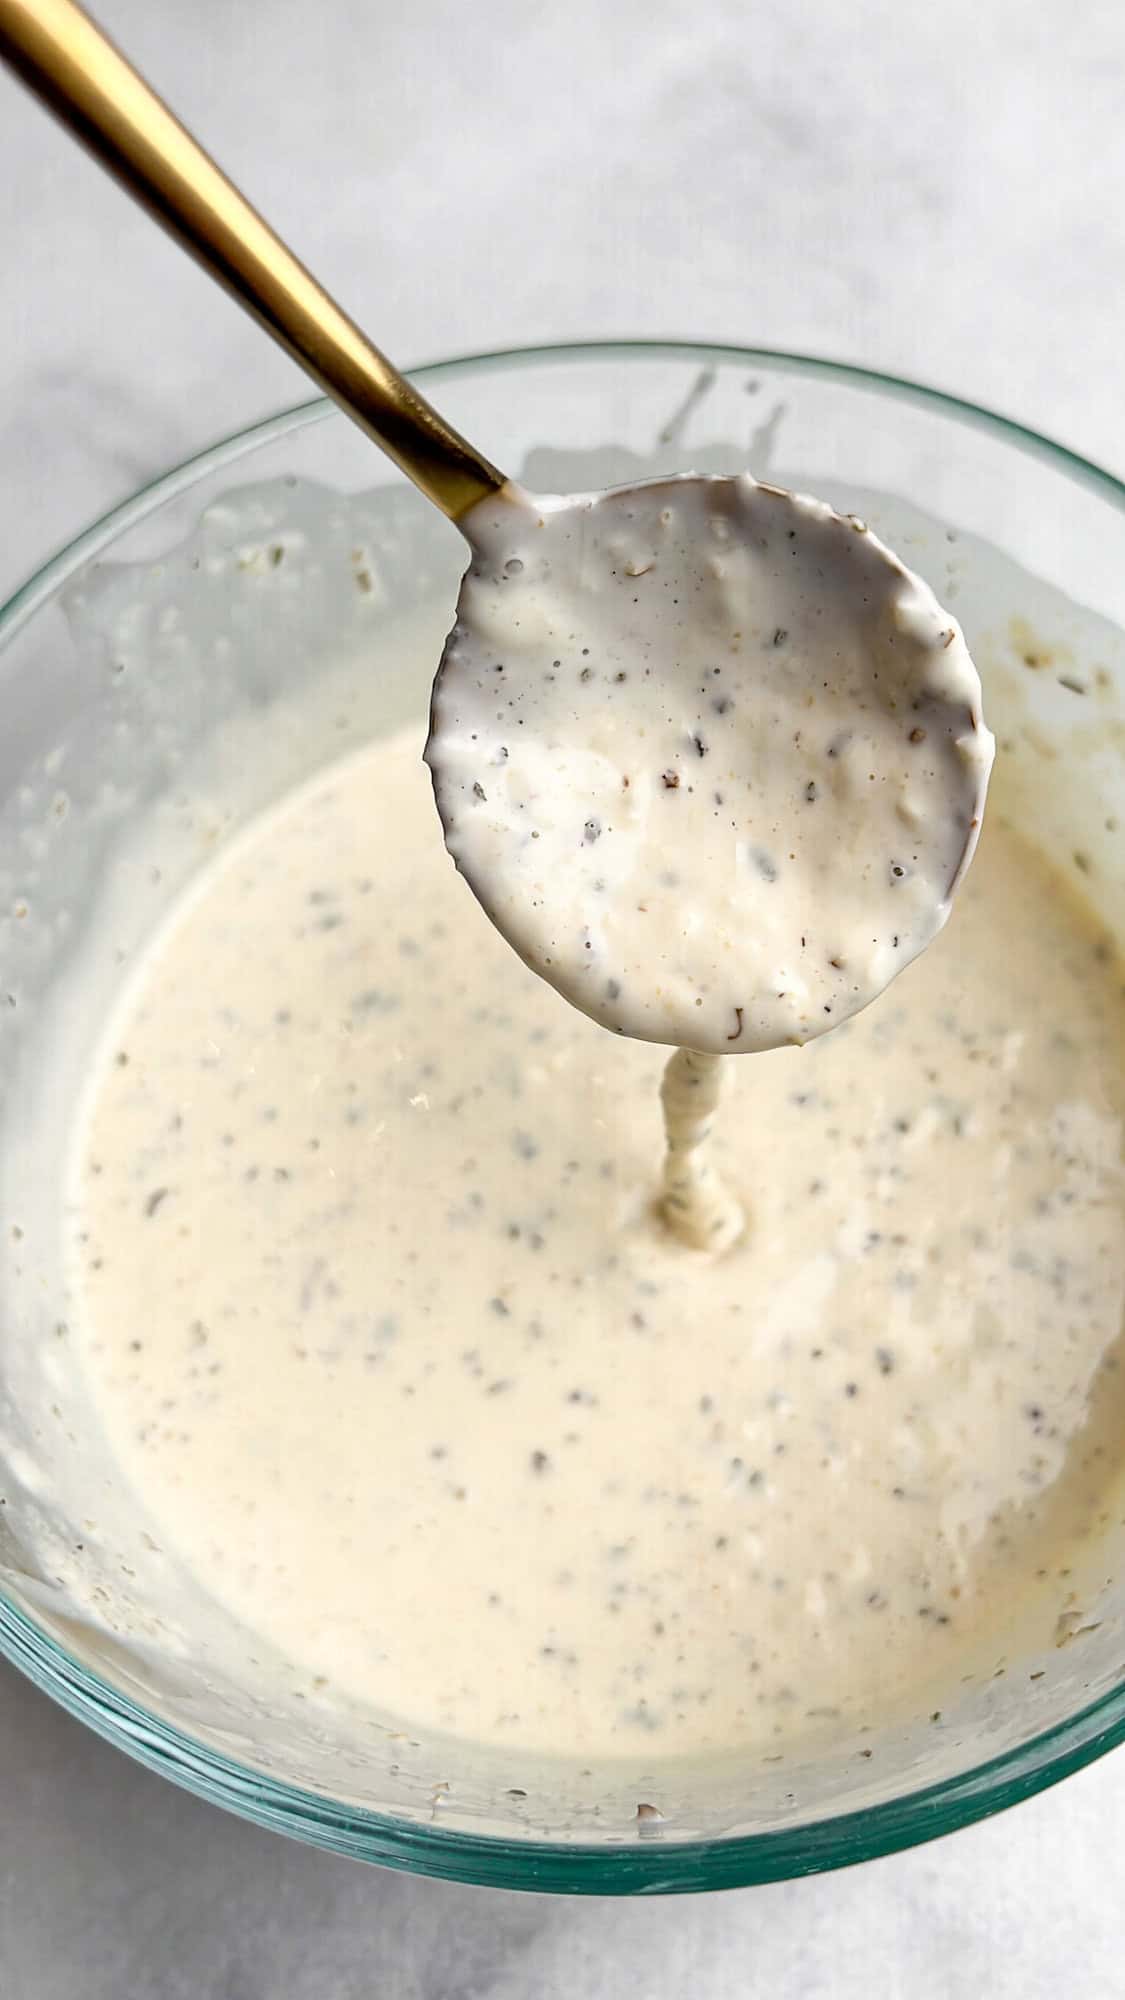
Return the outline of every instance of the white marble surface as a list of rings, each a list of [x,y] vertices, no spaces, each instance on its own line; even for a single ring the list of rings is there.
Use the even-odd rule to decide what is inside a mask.
[[[1125,19],[1116,0],[938,0],[698,1],[687,11],[633,0],[477,0],[382,0],[246,0],[235,10],[216,0],[105,0],[102,16],[349,305],[404,362],[536,338],[674,332],[825,352],[926,379],[1007,411],[1125,472],[1120,346],[1125,318]],[[0,1987],[6,2000],[353,2000],[534,2000],[555,1995],[827,2000],[1053,1995],[1064,1987],[1092,2000],[1125,1994],[1125,1757],[1115,1757],[1014,1813],[934,1846],[831,1879],[630,1908],[503,1897],[370,1872],[251,1831],[124,1763],[10,1674],[0,1677]],[[0,78],[0,593],[93,514],[193,448],[305,393],[296,372]]]

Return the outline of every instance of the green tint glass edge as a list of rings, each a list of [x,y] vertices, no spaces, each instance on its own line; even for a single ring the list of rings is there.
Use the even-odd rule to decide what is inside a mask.
[[[854,364],[777,350],[713,343],[656,339],[562,343],[494,351],[433,361],[408,371],[413,379],[451,373],[467,374],[497,367],[513,368],[551,362],[592,362],[636,356],[658,360],[691,359],[784,369],[813,378],[834,380],[950,415],[1059,467],[1079,484],[1125,509],[1125,483],[1103,467],[1025,425],[952,393]],[[0,605],[0,643],[6,642],[16,628],[66,576],[124,530],[219,466],[235,463],[255,448],[339,413],[328,398],[316,398],[291,407],[211,444],[137,490],[56,552]]]
[[[202,1798],[266,1826],[349,1856],[397,1869],[494,1887],[593,1895],[685,1892],[745,1886],[831,1870],[909,1848],[1001,1811],[1066,1777],[1125,1741],[1125,1682],[1117,1685],[1076,1715],[967,1772],[892,1800],[796,1828],[686,1842],[650,1838],[615,1847],[511,1840],[412,1823],[360,1807],[350,1808],[233,1763],[132,1703],[38,1628],[0,1587],[0,1653],[69,1713],[136,1760]],[[811,356],[714,343],[656,340],[550,344],[436,361],[411,371],[414,378],[558,362],[614,361],[628,357],[720,361],[838,381],[943,413],[1054,465],[1068,477],[1125,512],[1125,482],[1030,428],[959,397],[870,369]],[[224,438],[143,487],[58,551],[0,607],[0,650],[70,575],[128,528],[212,471],[335,413],[333,403],[318,397]]]

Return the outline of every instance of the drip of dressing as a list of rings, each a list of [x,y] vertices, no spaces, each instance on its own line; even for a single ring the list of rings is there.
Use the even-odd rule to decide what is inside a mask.
[[[517,963],[446,866],[412,730],[320,774],[225,847],[153,938],[110,1021],[79,1129],[68,1206],[72,1341],[98,1423],[169,1579],[180,1562],[286,1659],[329,1730],[340,1694],[467,1740],[520,1749],[657,1758],[754,1742],[773,1757],[811,1730],[880,1727],[900,1699],[925,1718],[974,1671],[990,1675],[1030,1594],[1053,1626],[1081,1537],[1122,1512],[1114,1477],[1125,1377],[1113,1360],[1125,1299],[1121,1156],[1125,1113],[1122,971],[1099,920],[997,814],[961,896],[956,930],[841,1035],[720,1069],[736,1102],[711,1139],[721,1174],[752,1199],[754,1233],[721,1256],[698,1255],[652,1224],[659,1064],[641,1043],[608,1038]]]
[[[719,1252],[730,1249],[744,1231],[745,1217],[740,1206],[727,1189],[712,1161],[709,1144],[713,1117],[721,1098],[723,1058],[681,1047],[668,1059],[661,1086],[665,1141],[661,1213],[674,1234],[692,1248]]]

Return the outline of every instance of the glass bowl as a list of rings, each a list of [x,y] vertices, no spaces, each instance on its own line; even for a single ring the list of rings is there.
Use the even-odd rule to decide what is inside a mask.
[[[1049,1656],[1002,1661],[988,1683],[961,1690],[938,1731],[890,1725],[873,1753],[816,1744],[787,1763],[741,1749],[670,1784],[680,1804],[659,1823],[633,1824],[644,1771],[600,1772],[596,1794],[560,1759],[513,1774],[468,1747],[375,1728],[366,1735],[273,1701],[221,1668],[156,1602],[157,1582],[119,1559],[112,1469],[69,1415],[56,1270],[64,1136],[0,1147],[0,1651],[58,1702],[138,1760],[246,1818],[364,1860],[494,1886],[595,1894],[708,1890],[826,1870],[910,1846],[1008,1806],[1077,1769],[1125,1738],[1125,1588],[1091,1575],[1098,1617],[1066,1615]],[[426,676],[359,679],[342,738],[285,726],[286,708],[329,649],[357,652],[399,615],[429,615],[436,654],[462,565],[460,540],[327,402],[315,401],[254,427],[169,473],[87,531],[19,591],[0,614],[0,1127],[21,1134],[53,1025],[53,996],[82,949],[122,832],[142,811],[173,813],[195,783],[204,750],[223,777],[214,830],[221,835],[364,733],[426,710]],[[678,469],[740,470],[815,492],[868,519],[954,603],[980,664],[1003,763],[1030,774],[1041,836],[1096,870],[1106,923],[1125,931],[1125,878],[1107,835],[1125,786],[1125,487],[1026,429],[934,392],[846,366],[761,351],[664,343],[547,348],[457,360],[417,371],[435,402],[498,463],[541,490],[576,490]],[[171,863],[159,885],[138,872],[114,914],[121,961],[143,945],[173,889],[198,866],[198,849],[170,838]],[[56,1048],[47,1096],[70,1119],[91,1042]],[[280,596],[271,579],[280,546],[303,548],[303,591]],[[92,1040],[121,973],[110,968],[85,1008]],[[260,729],[272,731],[268,770],[253,753]]]

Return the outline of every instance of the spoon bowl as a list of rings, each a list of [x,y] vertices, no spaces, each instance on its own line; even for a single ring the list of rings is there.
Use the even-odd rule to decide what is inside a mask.
[[[427,756],[448,848],[487,913],[528,965],[607,1030],[721,1056],[803,1043],[837,1026],[873,999],[938,933],[975,847],[993,755],[977,673],[958,625],[863,521],[748,476],[678,476],[564,500],[505,487],[462,520],[474,552],[435,685]]]

